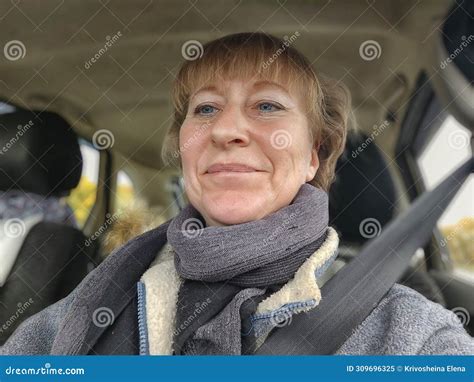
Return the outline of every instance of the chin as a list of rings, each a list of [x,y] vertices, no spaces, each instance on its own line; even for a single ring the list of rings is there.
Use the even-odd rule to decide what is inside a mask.
[[[242,191],[237,194],[226,193],[216,197],[209,196],[209,200],[203,200],[204,209],[208,218],[212,219],[212,221],[220,225],[231,225],[240,224],[260,219],[266,215],[263,208],[267,203],[259,197],[255,196],[255,192],[248,195],[242,195]]]

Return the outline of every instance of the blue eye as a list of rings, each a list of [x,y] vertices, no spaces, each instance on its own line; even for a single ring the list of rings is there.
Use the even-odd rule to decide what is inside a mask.
[[[210,105],[201,105],[203,106],[199,106],[195,109],[195,113],[198,114],[205,115],[209,115],[215,112],[216,110],[216,108],[214,106]]]
[[[267,102],[263,102],[258,105],[258,106],[259,111],[266,112],[264,113],[280,110],[282,108],[272,103]]]

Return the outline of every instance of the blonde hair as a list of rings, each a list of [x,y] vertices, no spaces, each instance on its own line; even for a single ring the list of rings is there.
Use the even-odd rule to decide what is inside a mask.
[[[228,35],[205,44],[202,50],[197,46],[199,56],[185,62],[180,69],[172,87],[172,100],[174,112],[172,124],[167,133],[162,149],[162,159],[166,165],[181,165],[179,159],[179,130],[186,116],[190,97],[202,86],[225,79],[246,78],[255,78],[283,83],[289,88],[299,91],[302,96],[310,127],[309,134],[318,153],[320,165],[315,177],[309,183],[327,191],[332,183],[337,159],[344,150],[349,116],[351,112],[349,92],[343,84],[327,78],[317,76],[306,57],[291,46],[300,33],[296,32],[290,38],[280,39],[264,33],[241,33]]]

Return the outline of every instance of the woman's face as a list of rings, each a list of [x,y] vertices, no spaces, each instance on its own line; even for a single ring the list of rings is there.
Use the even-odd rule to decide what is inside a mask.
[[[187,115],[181,127],[179,139],[185,188],[189,201],[201,214],[208,225],[232,225],[260,219],[291,203],[302,184],[313,179],[319,166],[317,152],[309,138],[309,126],[300,98],[279,84],[273,82],[254,80],[249,82],[232,80],[204,87],[195,92],[190,99]]]

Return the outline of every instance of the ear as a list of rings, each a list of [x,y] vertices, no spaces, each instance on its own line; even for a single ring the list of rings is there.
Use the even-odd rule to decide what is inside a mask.
[[[311,151],[311,156],[309,165],[307,170],[306,181],[307,182],[311,181],[314,178],[319,167],[318,147],[317,149],[314,145]]]

